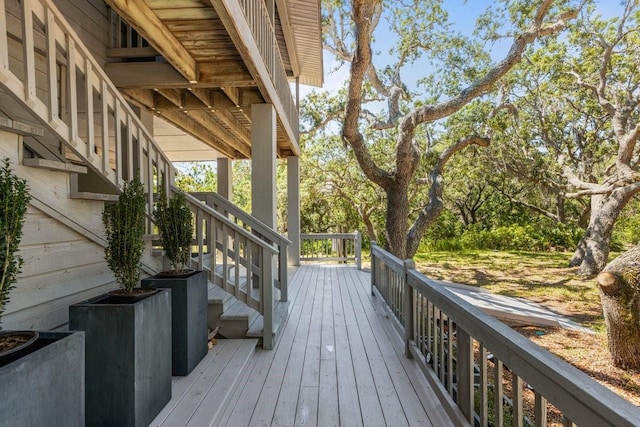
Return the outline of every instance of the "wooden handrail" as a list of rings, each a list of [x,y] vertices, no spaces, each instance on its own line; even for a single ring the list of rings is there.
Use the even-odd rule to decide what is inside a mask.
[[[270,349],[273,345],[274,273],[272,267],[278,259],[281,249],[252,232],[212,207],[202,203],[197,197],[172,187],[172,193],[179,192],[183,194],[194,216],[196,226],[195,255],[192,259],[195,268],[207,271],[210,281],[219,286],[263,315],[263,348]],[[229,273],[232,269],[234,273],[232,277]],[[286,294],[286,289],[279,294]]]
[[[416,359],[454,421],[458,425],[488,424],[501,425],[504,412],[510,412],[514,425],[522,425],[524,421],[536,426],[546,426],[548,401],[562,413],[565,425],[635,425],[640,419],[640,409],[623,399],[582,372],[548,352],[517,332],[463,300],[434,281],[415,270],[412,261],[401,261],[374,244],[372,246],[372,290],[382,297],[396,318],[396,324],[405,335],[407,355]],[[533,418],[524,416],[524,393],[531,393]],[[489,420],[489,399],[494,401],[494,420]],[[502,383],[508,379],[511,384],[509,396],[504,391]],[[487,372],[493,371],[493,379]]]
[[[221,213],[221,214],[240,226],[270,244],[274,244],[279,252],[276,271],[276,288],[280,290],[280,301],[287,301],[288,297],[288,252],[287,248],[291,241],[251,215],[218,194],[213,192],[191,192],[190,195],[206,203],[206,205]]]

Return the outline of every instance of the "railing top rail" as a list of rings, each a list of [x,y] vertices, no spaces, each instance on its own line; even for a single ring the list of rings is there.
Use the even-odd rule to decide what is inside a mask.
[[[252,228],[263,236],[274,242],[276,242],[281,246],[290,245],[291,241],[268,226],[256,218],[241,209],[225,198],[214,192],[190,192],[191,195],[197,198],[200,196],[210,196],[214,198],[216,203],[224,206],[225,209],[244,222],[250,225]]]
[[[356,237],[357,233],[301,233],[301,239],[327,239],[331,238],[344,239],[352,239]]]
[[[171,187],[172,192],[179,192],[184,194],[186,201],[197,209],[204,211],[207,214],[213,217],[217,220],[223,223],[244,237],[273,254],[278,254],[279,252],[278,248],[273,245],[268,243],[252,234],[242,227],[232,221],[212,208],[204,204],[198,199],[189,193],[185,193],[181,190],[174,186]]]
[[[581,371],[542,348],[509,327],[470,304],[429,278],[414,270],[410,270],[407,276],[408,284],[422,293],[461,328],[493,353],[539,393],[548,397],[551,402],[557,405],[562,404],[560,410],[576,422],[582,420],[586,425],[601,425],[613,422],[616,425],[635,425],[639,420],[639,411],[637,407],[600,384]]]

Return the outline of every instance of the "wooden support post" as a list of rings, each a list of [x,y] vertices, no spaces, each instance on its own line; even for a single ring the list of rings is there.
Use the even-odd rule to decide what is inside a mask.
[[[414,340],[414,325],[413,321],[414,315],[413,316],[414,300],[414,291],[409,283],[408,276],[409,270],[415,270],[415,264],[413,260],[408,259],[404,261],[404,287],[403,314],[405,337],[405,353],[406,357],[411,358],[413,357],[411,353],[411,341]]]
[[[371,241],[370,255],[371,259],[371,271],[370,275],[371,281],[371,294],[375,296],[374,287],[375,289],[376,279],[376,260],[374,252],[375,247],[377,246],[375,241]]]
[[[270,350],[273,348],[273,285],[273,259],[272,254],[268,251],[262,248],[262,278],[261,295],[263,322],[263,349]]]
[[[355,235],[355,251],[356,265],[358,270],[362,270],[362,236],[360,232],[356,230]]]
[[[458,327],[456,332],[457,340],[457,404],[468,421],[473,425],[474,421],[474,364],[473,345],[471,336],[462,329]],[[453,326],[449,318],[449,340],[452,340]],[[448,357],[451,358],[453,355],[449,353]],[[452,383],[448,386],[452,387]]]

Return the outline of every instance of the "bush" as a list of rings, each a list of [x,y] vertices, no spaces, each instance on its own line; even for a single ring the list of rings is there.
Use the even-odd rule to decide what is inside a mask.
[[[23,261],[21,256],[16,254],[22,237],[22,228],[27,208],[30,198],[26,181],[19,178],[11,172],[9,159],[4,159],[4,165],[0,170],[0,317],[2,314],[10,291],[15,285]]]
[[[106,207],[102,217],[105,228],[107,243],[105,250],[105,256],[108,266],[113,272],[122,289],[128,293],[138,284],[140,273],[139,269],[144,247],[145,217],[145,208],[146,204],[143,186],[137,178],[125,184],[118,201]]]
[[[574,249],[583,232],[580,228],[566,225],[539,221],[535,223],[523,225],[516,224],[496,227],[492,229],[485,229],[478,225],[469,226],[457,236],[442,238],[434,238],[434,234],[426,234],[420,247],[420,251],[427,251],[431,250],[442,251],[471,250],[512,250],[531,251],[564,250]]]

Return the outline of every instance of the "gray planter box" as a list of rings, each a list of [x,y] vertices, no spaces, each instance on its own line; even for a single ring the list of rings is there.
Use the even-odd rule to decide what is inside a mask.
[[[82,332],[39,332],[40,336],[32,346],[22,356],[0,368],[0,426],[40,426],[49,425],[84,426],[85,420],[84,382],[85,370],[84,336]]]
[[[165,288],[171,288],[172,334],[172,374],[178,376],[188,375],[208,352],[208,324],[207,319],[208,313],[207,274],[203,271],[196,271],[184,276],[173,276],[159,275],[142,280],[142,287]]]
[[[171,335],[170,290],[161,290],[155,294],[130,304],[113,304],[106,294],[69,307],[70,329],[86,331],[86,425],[147,426],[171,399]]]

